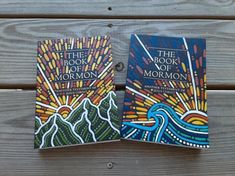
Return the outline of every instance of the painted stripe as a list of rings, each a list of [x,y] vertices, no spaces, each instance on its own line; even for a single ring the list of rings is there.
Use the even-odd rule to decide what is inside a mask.
[[[39,120],[40,126],[43,125],[40,118],[37,116],[34,117]]]
[[[87,116],[89,114],[87,113],[88,111],[85,106],[86,105],[86,101],[83,105],[83,107],[85,110],[85,114],[84,114],[86,122],[87,120],[88,125],[88,129],[91,134],[92,134],[92,137],[95,142],[97,141],[94,133],[92,129],[91,128],[91,123]]]
[[[189,50],[188,52],[188,48],[187,43],[185,38],[183,37],[184,44],[187,51],[187,55],[189,64],[190,71],[193,87],[194,93],[194,97],[196,108],[196,110],[198,110],[197,99],[196,90],[194,78],[193,73],[191,60]]]
[[[52,135],[51,140],[51,146],[54,147],[55,146],[53,141],[54,139],[54,137],[58,130],[58,127],[56,123],[56,118],[54,118],[54,124],[56,128],[56,129]]]
[[[71,44],[71,49],[73,49],[74,45],[74,39],[73,37]]]
[[[132,136],[132,134],[133,134],[138,130],[136,129],[134,130],[126,136],[124,137],[126,138],[130,138],[128,137]]]
[[[155,103],[158,103],[156,101],[149,97],[133,89],[128,86],[126,86],[126,88],[135,93],[151,101]]]
[[[107,67],[106,65],[106,67],[98,76],[99,79],[112,65],[112,63],[111,61]],[[90,85],[91,87],[97,80],[97,79],[93,81]]]
[[[45,142],[45,138],[48,133],[53,129],[54,125],[54,123],[49,130],[45,133],[44,134],[42,138],[42,140],[41,144],[39,148],[43,148],[43,146]]]
[[[159,66],[154,62],[154,60],[148,51],[139,38],[135,33],[136,40],[137,39],[138,40],[142,47],[150,58],[154,63],[158,70],[160,70]]]
[[[66,105],[68,105],[68,100],[69,98],[68,94],[66,100]],[[68,82],[67,89],[69,89],[70,83],[71,82]]]
[[[188,112],[189,110],[187,106],[183,100],[182,99],[182,98],[178,93],[177,91],[176,94],[186,109]],[[174,88],[173,84],[169,81],[170,84],[172,88]]]
[[[187,112],[181,116],[181,119],[185,119],[183,118],[190,114],[195,113],[197,113],[203,116],[207,117],[207,114],[203,112],[195,110],[190,110],[192,111]]]
[[[41,106],[46,107],[50,109],[56,110],[57,112],[57,108],[51,106],[40,102],[36,101],[36,105],[37,104]]]
[[[144,124],[155,123],[157,121],[153,120],[151,121],[131,121],[131,123],[140,124]]]
[[[156,143],[158,141],[159,135],[162,129],[165,124],[165,118],[161,115],[155,115],[161,117],[163,121],[158,131],[156,136],[155,141]]]

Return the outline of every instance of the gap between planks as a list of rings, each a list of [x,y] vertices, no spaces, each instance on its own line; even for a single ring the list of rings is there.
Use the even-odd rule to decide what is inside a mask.
[[[3,90],[35,90],[36,88],[36,84],[21,84],[23,85],[17,84],[13,84],[9,85],[5,84],[0,84],[0,91]],[[207,85],[207,90],[235,90],[235,85]],[[125,85],[117,84],[116,86],[115,84],[116,90],[117,91],[125,90]]]
[[[150,15],[142,16],[133,16],[117,15],[119,16],[113,15],[86,15],[66,14],[21,14],[0,14],[0,20],[3,19],[36,19],[40,18],[45,19],[87,19],[91,20],[98,19],[128,19],[149,20],[159,20],[163,19],[163,20],[167,19],[172,20],[185,20],[189,19],[196,20],[235,20],[235,16],[199,16],[201,15],[195,16],[183,16],[185,15],[179,16],[148,16]]]
[[[0,91],[3,90],[35,90],[36,88],[36,84],[9,84],[11,85],[7,84],[0,84]],[[125,89],[125,85],[115,85],[115,87],[117,91],[119,90],[123,90]]]

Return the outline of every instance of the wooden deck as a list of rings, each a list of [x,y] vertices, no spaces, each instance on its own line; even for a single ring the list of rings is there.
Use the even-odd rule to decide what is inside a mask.
[[[0,5],[0,176],[64,175],[68,176],[81,175],[141,175],[235,175],[235,10],[235,2],[231,0],[195,1],[170,0],[150,1],[122,0],[118,1],[112,0],[92,0],[88,2],[80,0],[67,1],[57,0],[53,1],[45,0],[38,1],[20,0],[1,0]],[[116,67],[116,81],[119,105],[121,113],[128,56],[130,33],[139,33],[161,35],[195,37],[205,37],[207,41],[208,106],[209,128],[211,149],[205,150],[199,150],[127,141],[47,150],[41,152],[33,149],[34,118],[36,73],[36,41],[45,39],[74,37],[110,34],[113,47],[113,56]]]

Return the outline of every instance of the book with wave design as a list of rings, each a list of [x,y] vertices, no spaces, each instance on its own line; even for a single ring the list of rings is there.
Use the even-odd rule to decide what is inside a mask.
[[[154,36],[148,35],[139,35],[133,34],[131,38],[126,87],[123,112],[123,120],[121,130],[121,136],[126,139],[188,147],[201,148],[209,148],[208,133],[207,100],[206,87],[206,44],[205,39]]]
[[[107,36],[97,36],[93,37],[88,37],[52,40],[47,40],[38,42],[37,67],[37,80],[36,103],[35,126],[35,140],[34,144],[35,148],[47,148],[90,143],[106,142],[120,139],[120,125],[121,121],[117,114],[116,95],[114,91],[114,74],[110,38]]]

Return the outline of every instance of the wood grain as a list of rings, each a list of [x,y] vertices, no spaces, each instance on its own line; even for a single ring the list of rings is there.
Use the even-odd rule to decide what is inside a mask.
[[[42,16],[46,17],[53,16],[57,16],[64,17],[68,16],[81,17],[116,17],[139,17],[157,18],[168,17],[175,18],[184,16],[185,17],[199,18],[220,17],[235,17],[234,7],[235,9],[235,2],[232,0],[209,0],[211,1],[203,0],[198,1],[192,0],[187,1],[183,0],[157,0],[159,1],[150,0],[146,2],[145,0],[127,0],[118,0],[120,1],[112,0],[92,0],[88,1],[82,0],[69,0],[71,1],[55,0],[52,1],[48,0],[42,0],[38,1],[34,0],[1,0],[0,5],[0,15],[3,16],[33,16]]]
[[[235,21],[229,20],[224,21],[222,20],[100,20],[81,20],[43,19],[6,19],[0,21],[0,85],[16,85],[15,88],[19,88],[23,85],[34,85],[36,76],[36,43],[38,40],[75,37],[84,36],[105,35],[106,34],[111,35],[112,40],[114,64],[124,63],[124,69],[116,72],[116,84],[121,85],[125,84],[129,45],[130,34],[137,33],[172,36],[203,37],[207,39],[207,67],[208,85],[231,85],[235,86],[235,49],[234,51],[235,43]]]
[[[211,148],[207,150],[190,149],[154,144],[141,143],[126,141],[93,145],[79,146],[57,149],[44,150],[40,152],[33,149],[33,144],[35,93],[34,91],[6,91],[0,91],[0,175],[14,176],[17,175],[21,176],[44,175],[64,175],[68,176],[73,175],[133,175],[137,176],[148,175],[221,175],[234,175],[235,171],[234,164],[235,166],[235,120],[234,116],[235,112],[235,91],[208,91],[208,106],[210,142]],[[123,92],[118,92],[118,100],[119,108],[122,110]],[[113,163],[112,169],[108,169],[107,163]]]

